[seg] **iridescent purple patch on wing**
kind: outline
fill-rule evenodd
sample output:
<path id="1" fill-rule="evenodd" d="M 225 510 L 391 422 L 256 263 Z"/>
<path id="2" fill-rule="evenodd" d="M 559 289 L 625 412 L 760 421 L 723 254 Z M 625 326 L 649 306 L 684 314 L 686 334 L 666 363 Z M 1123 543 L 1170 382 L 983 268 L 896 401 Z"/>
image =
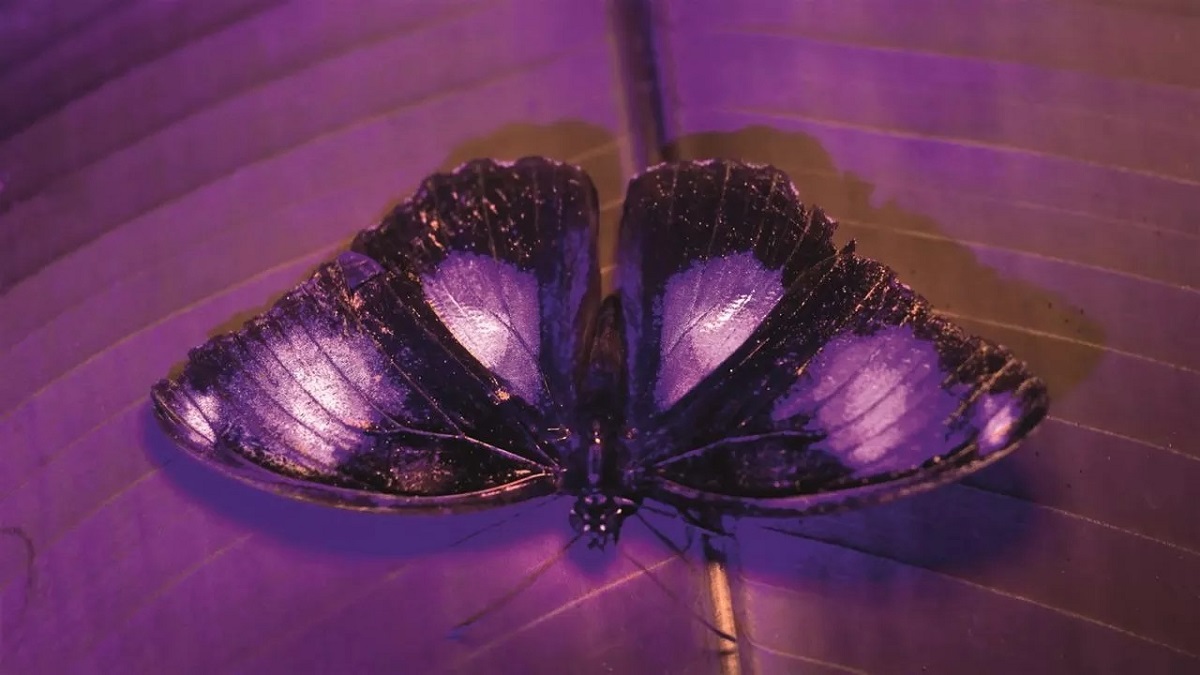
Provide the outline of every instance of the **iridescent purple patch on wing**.
<path id="1" fill-rule="evenodd" d="M 533 274 L 496 259 L 474 254 L 454 252 L 439 265 L 434 273 L 421 277 L 426 297 L 439 318 L 459 342 L 486 367 L 509 384 L 518 396 L 530 403 L 537 403 L 543 390 L 539 364 L 540 348 L 539 318 L 540 314 L 537 280 Z"/>
<path id="2" fill-rule="evenodd" d="M 946 384 L 934 344 L 917 337 L 909 325 L 884 328 L 871 335 L 844 334 L 830 341 L 807 365 L 796 384 L 773 406 L 772 419 L 781 422 L 798 417 L 808 418 L 804 429 L 825 436 L 814 447 L 828 453 L 860 475 L 913 469 L 933 457 L 947 453 L 964 440 L 949 424 L 970 389 L 962 384 Z"/>
<path id="3" fill-rule="evenodd" d="M 362 442 L 365 431 L 386 425 L 391 418 L 382 411 L 403 411 L 409 393 L 403 383 L 387 376 L 388 364 L 378 345 L 361 326 L 306 319 L 322 312 L 331 297 L 349 298 L 342 259 L 324 268 L 282 302 L 282 306 L 247 325 L 243 331 L 219 338 L 205 347 L 186 378 L 159 387 L 157 396 L 179 419 L 194 446 L 213 448 L 231 435 L 254 444 L 264 456 L 277 463 L 320 474 L 332 473 Z M 241 366 L 213 373 L 203 364 L 232 362 Z M 360 283 L 369 275 L 370 265 L 355 265 Z"/>
<path id="4" fill-rule="evenodd" d="M 660 366 L 655 389 L 655 399 L 661 410 L 670 407 L 742 345 L 782 296 L 781 271 L 767 269 L 749 251 L 709 260 L 700 261 L 669 279 L 657 309 L 661 317 Z"/>

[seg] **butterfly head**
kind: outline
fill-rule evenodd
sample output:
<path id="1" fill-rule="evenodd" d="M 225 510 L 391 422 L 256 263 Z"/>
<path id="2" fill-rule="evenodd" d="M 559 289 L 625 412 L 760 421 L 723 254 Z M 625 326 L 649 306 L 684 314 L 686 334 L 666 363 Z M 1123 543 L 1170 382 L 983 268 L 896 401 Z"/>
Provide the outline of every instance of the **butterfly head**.
<path id="1" fill-rule="evenodd" d="M 578 497 L 570 514 L 570 524 L 576 533 L 590 535 L 589 547 L 603 549 L 610 539 L 615 545 L 619 537 L 621 527 L 625 519 L 634 514 L 638 507 L 638 502 L 625 497 L 609 495 L 599 491 L 588 491 Z"/>

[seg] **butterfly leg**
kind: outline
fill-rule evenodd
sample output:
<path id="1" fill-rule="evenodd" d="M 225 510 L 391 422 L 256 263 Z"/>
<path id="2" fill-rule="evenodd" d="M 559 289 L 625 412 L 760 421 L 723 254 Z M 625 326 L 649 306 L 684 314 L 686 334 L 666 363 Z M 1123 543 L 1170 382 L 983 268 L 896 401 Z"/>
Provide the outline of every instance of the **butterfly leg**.
<path id="1" fill-rule="evenodd" d="M 721 515 L 715 511 L 706 509 L 679 507 L 678 512 L 681 518 L 689 525 L 709 535 L 720 537 L 728 537 L 733 535 L 725 529 L 721 521 Z"/>

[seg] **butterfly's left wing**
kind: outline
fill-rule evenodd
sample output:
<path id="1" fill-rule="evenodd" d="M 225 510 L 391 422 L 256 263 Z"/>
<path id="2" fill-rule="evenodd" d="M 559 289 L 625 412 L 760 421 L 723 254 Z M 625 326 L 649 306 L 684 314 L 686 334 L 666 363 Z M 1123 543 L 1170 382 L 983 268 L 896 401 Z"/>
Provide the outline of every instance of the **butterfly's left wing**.
<path id="1" fill-rule="evenodd" d="M 835 252 L 829 240 L 834 225 L 818 210 L 803 208 L 788 178 L 777 170 L 728 162 L 695 162 L 656 168 L 631 182 L 622 225 L 618 263 L 629 356 L 631 446 L 654 498 L 683 507 L 716 506 L 726 513 L 768 515 L 800 514 L 886 499 L 953 479 L 1002 456 L 1042 418 L 1048 405 L 1044 385 L 1004 348 L 966 334 L 931 312 L 927 302 L 898 280 L 889 268 L 846 250 Z"/>
<path id="2" fill-rule="evenodd" d="M 313 277 L 238 331 L 217 337 L 191 352 L 181 373 L 154 386 L 156 412 L 170 434 L 195 455 L 239 479 L 281 493 L 355 508 L 421 510 L 480 508 L 556 492 L 580 356 L 599 293 L 594 240 L 597 218 L 594 187 L 582 170 L 545 159 L 529 158 L 513 163 L 478 161 L 427 179 L 415 195 L 355 241 L 356 250 L 320 267 Z"/>
<path id="3" fill-rule="evenodd" d="M 429 176 L 411 199 L 397 207 L 378 227 L 361 232 L 351 248 L 381 263 L 385 269 L 419 278 L 429 301 L 444 325 L 485 365 L 505 377 L 517 395 L 548 412 L 550 424 L 568 424 L 577 398 L 576 386 L 601 297 L 596 248 L 599 213 L 594 184 L 581 168 L 541 157 L 527 157 L 516 161 L 474 160 L 449 173 Z M 496 351 L 507 342 L 496 338 L 497 334 L 515 335 L 520 350 Z"/>

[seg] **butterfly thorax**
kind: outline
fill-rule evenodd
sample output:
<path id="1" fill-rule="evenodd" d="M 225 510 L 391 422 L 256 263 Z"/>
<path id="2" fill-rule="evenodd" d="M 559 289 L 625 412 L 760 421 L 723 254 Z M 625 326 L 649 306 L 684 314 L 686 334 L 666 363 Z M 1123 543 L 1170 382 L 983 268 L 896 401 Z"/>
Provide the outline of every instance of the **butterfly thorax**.
<path id="1" fill-rule="evenodd" d="M 569 516 L 571 526 L 578 534 L 591 536 L 589 546 L 602 549 L 609 541 L 616 542 L 623 522 L 637 511 L 644 493 L 634 475 L 635 465 L 623 440 L 626 393 L 624 338 L 619 297 L 614 295 L 603 301 L 594 325 L 579 391 L 581 416 L 578 428 L 586 431 L 576 438 L 576 445 L 568 451 L 569 459 L 560 490 L 578 496 Z"/>
<path id="2" fill-rule="evenodd" d="M 577 533 L 590 536 L 589 547 L 604 548 L 609 541 L 617 542 L 623 521 L 635 513 L 640 504 L 635 486 L 629 484 L 627 454 L 602 422 L 597 421 L 592 424 L 586 447 L 576 450 L 580 460 L 569 469 L 566 477 L 567 489 L 578 495 L 569 517 L 571 526 Z"/>

